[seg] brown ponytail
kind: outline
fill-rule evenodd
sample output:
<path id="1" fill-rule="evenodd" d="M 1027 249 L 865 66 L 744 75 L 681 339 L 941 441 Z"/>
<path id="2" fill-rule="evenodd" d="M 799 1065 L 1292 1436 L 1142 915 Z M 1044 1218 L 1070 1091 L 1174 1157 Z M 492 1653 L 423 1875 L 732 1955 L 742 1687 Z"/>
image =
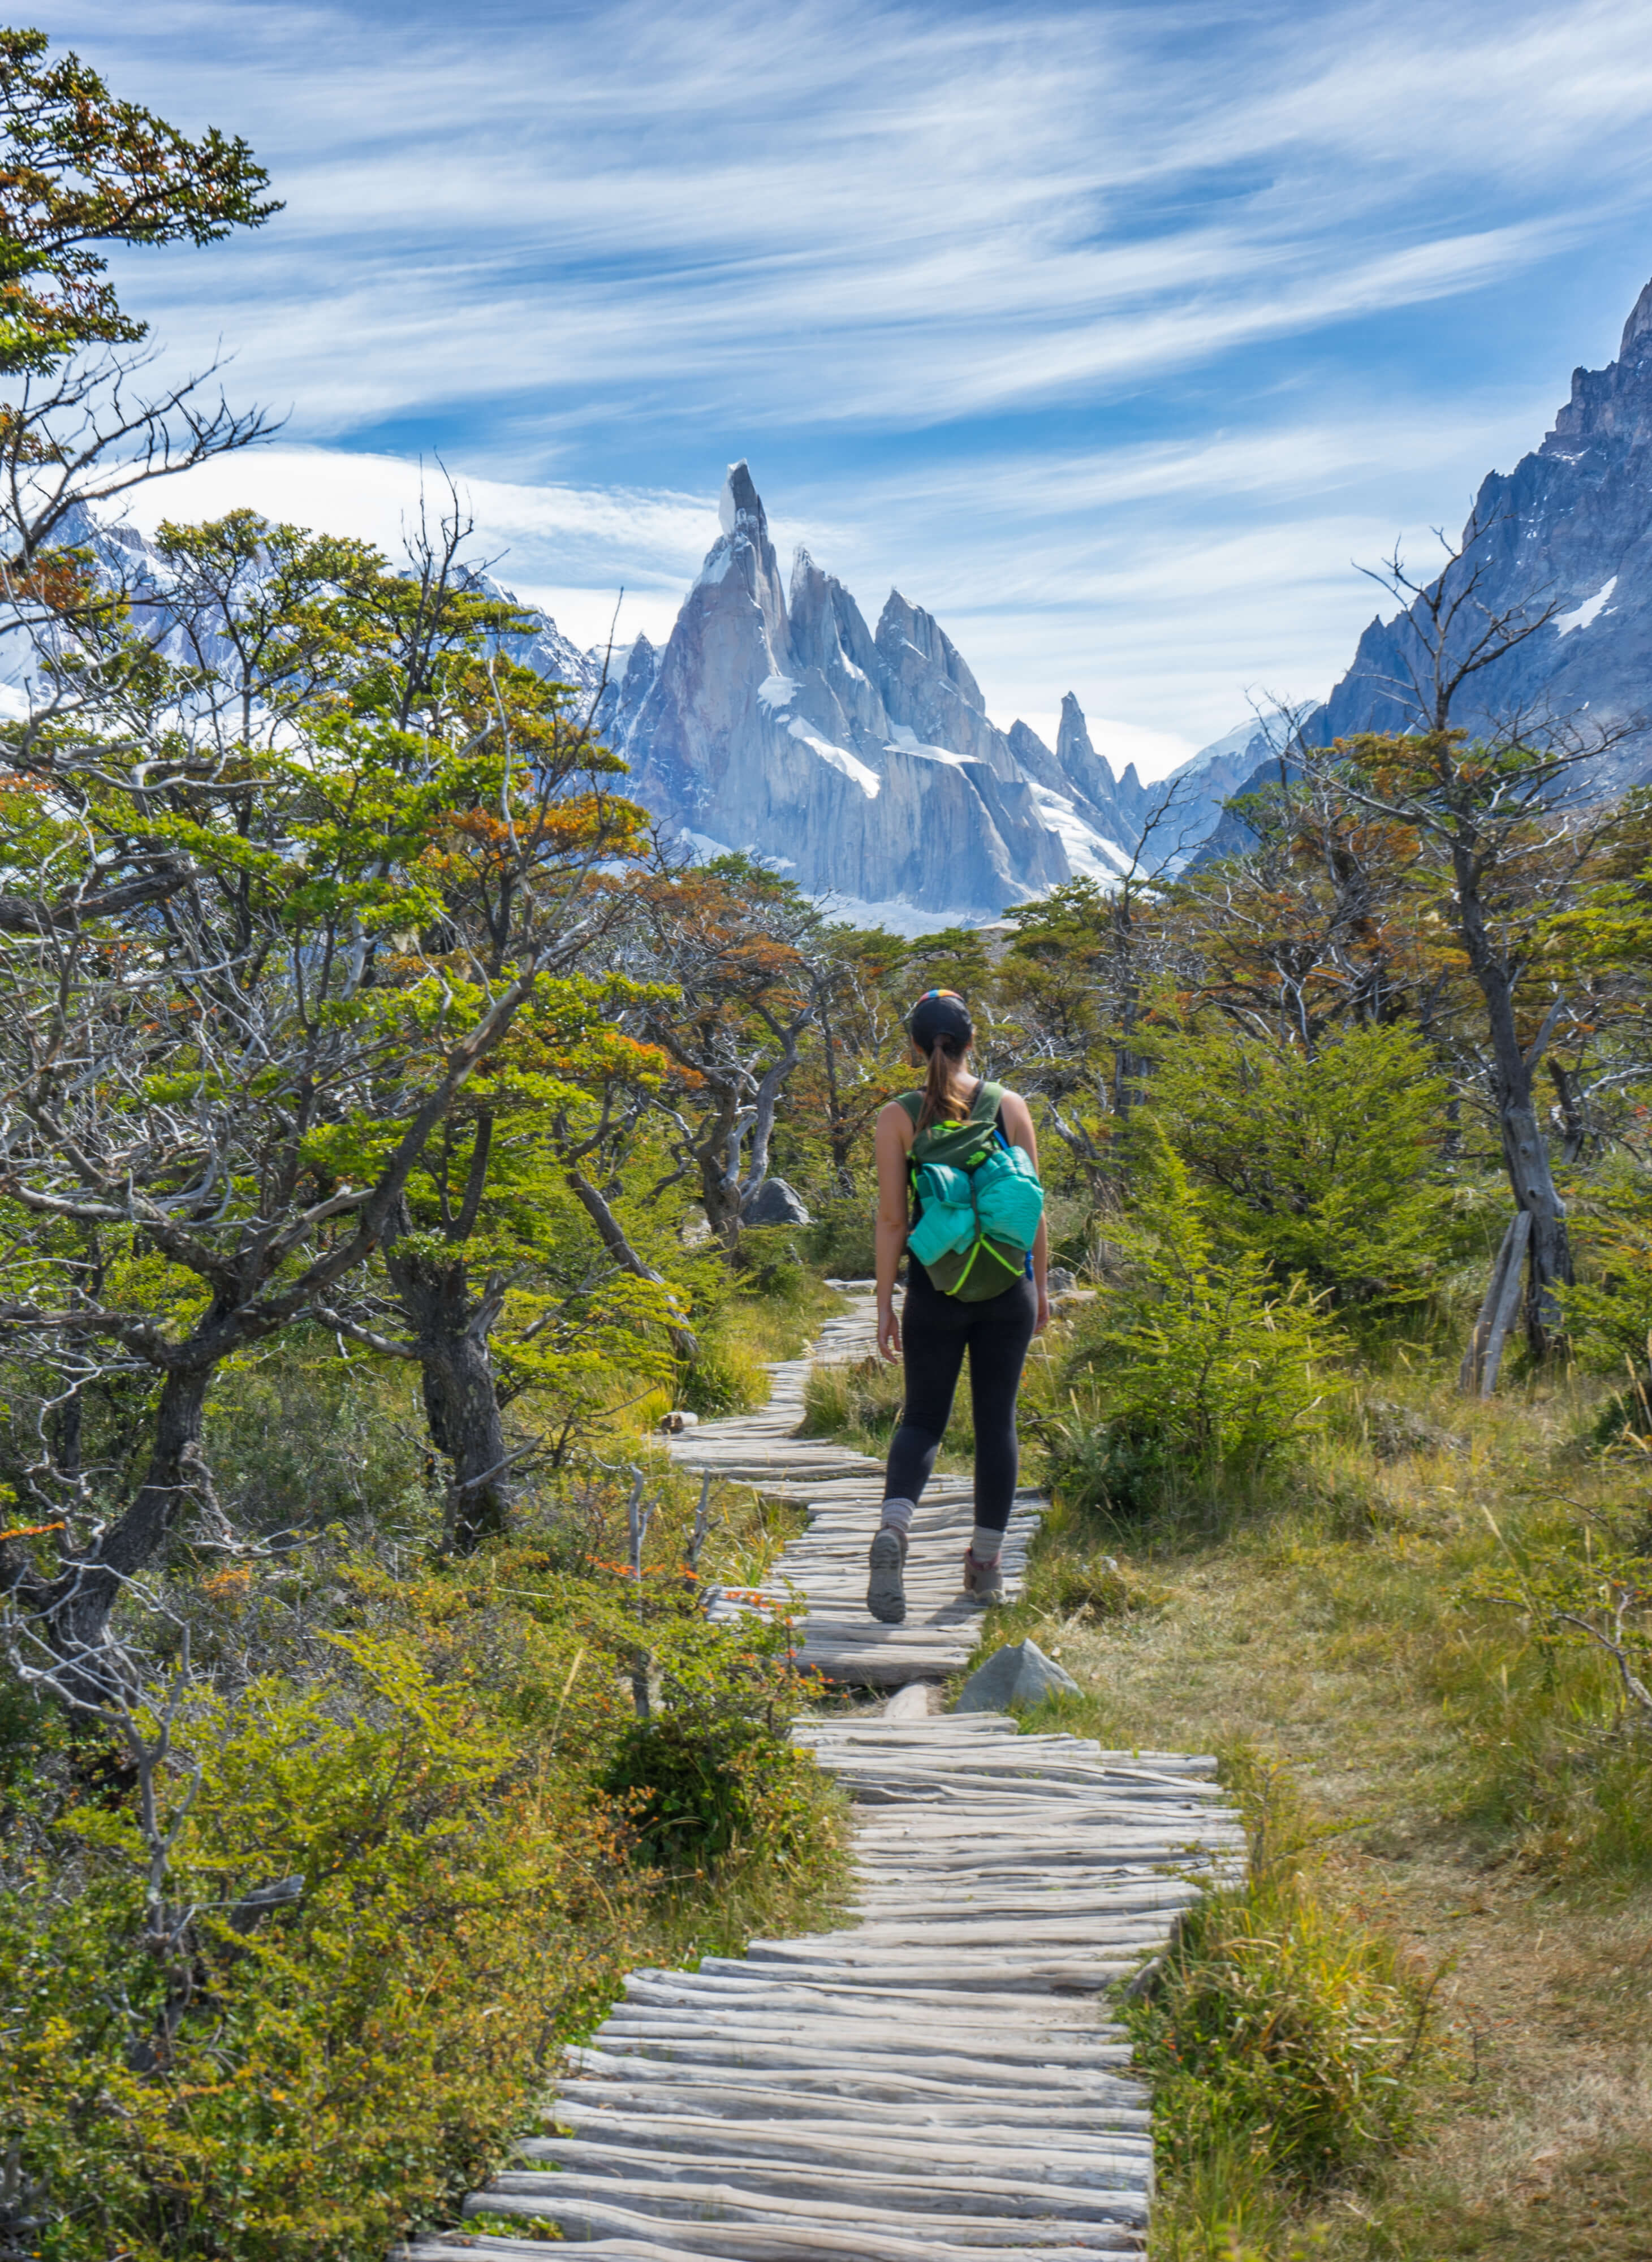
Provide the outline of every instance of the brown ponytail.
<path id="1" fill-rule="evenodd" d="M 968 1048 L 967 1041 L 948 1036 L 939 1037 L 928 1054 L 928 1066 L 916 1130 L 920 1135 L 936 1121 L 952 1120 L 967 1114 L 969 1105 L 963 1074 L 963 1056 Z"/>

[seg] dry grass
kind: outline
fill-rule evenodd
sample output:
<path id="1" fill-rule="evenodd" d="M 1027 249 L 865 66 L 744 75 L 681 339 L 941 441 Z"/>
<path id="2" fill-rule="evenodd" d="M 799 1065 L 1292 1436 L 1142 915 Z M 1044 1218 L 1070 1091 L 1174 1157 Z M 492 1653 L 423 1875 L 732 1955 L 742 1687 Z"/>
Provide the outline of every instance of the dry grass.
<path id="1" fill-rule="evenodd" d="M 1652 1879 L 1644 1822 L 1652 1804 L 1652 1754 L 1610 1739 L 1611 1683 L 1590 1657 L 1544 1649 L 1513 1615 L 1475 1603 L 1464 1587 L 1496 1552 L 1486 1510 L 1507 1531 L 1554 1516 L 1553 1497 L 1622 1499 L 1626 1476 L 1579 1450 L 1598 1400 L 1592 1385 L 1515 1392 L 1489 1407 L 1467 1403 L 1400 1360 L 1398 1372 L 1353 1396 L 1309 1468 L 1271 1496 L 1184 1499 L 1152 1524 L 1129 1530 L 1053 1517 L 1021 1606 L 1001 1616 L 1000 1639 L 1029 1631 L 1078 1678 L 1086 1694 L 1058 1707 L 1061 1722 L 1116 1743 L 1217 1750 L 1243 1745 L 1288 1765 L 1334 1840 L 1319 1889 L 1439 1977 L 1439 2003 L 1461 2064 L 1413 2143 L 1348 2188 L 1287 2209 L 1285 2229 L 1234 2235 L 1172 2206 L 1160 2211 L 1163 2256 L 1318 2254 L 1421 2262 L 1462 2255 L 1532 2262 L 1652 2258 Z"/>

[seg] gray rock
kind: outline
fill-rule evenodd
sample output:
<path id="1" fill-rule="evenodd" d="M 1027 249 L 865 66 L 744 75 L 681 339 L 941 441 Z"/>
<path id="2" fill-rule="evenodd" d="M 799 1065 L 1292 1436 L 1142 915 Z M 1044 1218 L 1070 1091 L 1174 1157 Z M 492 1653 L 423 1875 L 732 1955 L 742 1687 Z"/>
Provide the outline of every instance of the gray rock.
<path id="1" fill-rule="evenodd" d="M 1013 1705 L 1029 1706 L 1055 1693 L 1080 1693 L 1078 1682 L 1056 1661 L 1045 1656 L 1030 1637 L 1019 1643 L 1001 1647 L 968 1678 L 954 1708 L 959 1711 L 1000 1711 Z"/>
<path id="2" fill-rule="evenodd" d="M 812 1221 L 798 1193 L 783 1178 L 769 1177 L 742 1208 L 742 1222 L 747 1226 L 806 1225 Z"/>
<path id="3" fill-rule="evenodd" d="M 1047 1279 L 1048 1291 L 1052 1296 L 1069 1293 L 1077 1286 L 1076 1276 L 1070 1268 L 1059 1265 L 1052 1265 L 1048 1268 Z"/>

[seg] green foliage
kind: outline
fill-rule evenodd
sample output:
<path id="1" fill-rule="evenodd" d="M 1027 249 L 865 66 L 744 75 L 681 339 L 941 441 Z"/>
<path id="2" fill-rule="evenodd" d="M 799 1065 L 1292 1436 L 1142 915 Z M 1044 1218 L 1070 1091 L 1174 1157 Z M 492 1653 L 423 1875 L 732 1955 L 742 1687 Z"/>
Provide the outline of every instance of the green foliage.
<path id="1" fill-rule="evenodd" d="M 758 1723 L 736 1718 L 696 1718 L 673 1711 L 631 1725 L 603 1778 L 603 1789 L 623 1801 L 635 1833 L 638 1853 L 647 1863 L 677 1874 L 725 1856 L 741 1841 L 786 1860 L 797 1853 L 810 1809 L 808 1790 L 812 1771 L 787 1742 Z"/>
<path id="2" fill-rule="evenodd" d="M 1200 2229 L 1238 2240 L 1259 2222 L 1272 2225 L 1273 2193 L 1309 2194 L 1358 2176 L 1411 2134 L 1438 2053 L 1428 2032 L 1431 1991 L 1402 1964 L 1389 1944 L 1333 1906 L 1317 1877 L 1311 1833 L 1287 1777 L 1242 1755 L 1227 1770 L 1246 1808 L 1251 1862 L 1244 1883 L 1210 1891 L 1180 1917 L 1174 1943 L 1146 1997 L 1126 2010 L 1138 2065 L 1154 2086 L 1156 2150 L 1171 2251 L 1195 2253 Z"/>
<path id="3" fill-rule="evenodd" d="M 177 1824 L 162 1899 L 184 1927 L 177 1951 L 156 1954 L 138 1806 L 126 1773 L 83 1734 L 66 1744 L 11 1683 L 0 1733 L 25 1740 L 35 1781 L 16 1767 L 0 1851 L 11 1891 L 0 1910 L 0 1989 L 12 2008 L 0 2150 L 15 2136 L 29 2174 L 51 2173 L 54 2201 L 42 2262 L 95 2262 L 119 2250 L 142 2262 L 352 2262 L 450 2208 L 495 2165 L 560 2042 L 589 2029 L 629 1964 L 739 1946 L 750 1927 L 783 1928 L 836 1889 L 840 1833 L 833 1800 L 783 1731 L 800 1695 L 784 1624 L 709 1625 L 682 1558 L 698 1488 L 661 1474 L 639 1588 L 622 1560 L 625 1485 L 598 1474 L 545 1489 L 513 1542 L 441 1566 L 388 1531 L 365 1550 L 335 1529 L 275 1557 L 178 1576 L 168 1601 L 189 1624 L 195 1668 L 157 1784 L 162 1831 Z M 357 1529 L 393 1527 L 392 1406 L 368 1388 L 355 1412 Z M 652 1830 L 639 1750 L 702 1761 L 710 1828 Z M 256 1468 L 258 1408 L 236 1408 L 235 1471 L 285 1509 L 290 1442 L 272 1435 L 273 1478 Z M 252 1886 L 299 1877 L 298 1900 L 242 1930 L 233 1905 Z M 631 1679 L 640 1650 L 660 1692 L 648 1734 L 636 1736 Z M 737 1537 L 712 1530 L 706 1567 L 725 1580 L 743 1567 Z M 273 1393 L 270 1365 L 228 1380 Z"/>
<path id="4" fill-rule="evenodd" d="M 208 1407 L 206 1444 L 218 1488 L 236 1502 L 239 1519 L 261 1534 L 316 1530 L 334 1523 L 415 1531 L 422 1527 L 427 1480 L 414 1404 L 402 1373 L 387 1376 L 363 1354 L 344 1359 L 320 1330 L 301 1330 L 278 1353 L 253 1353 L 223 1373 Z"/>
<path id="5" fill-rule="evenodd" d="M 852 1279 L 872 1279 L 876 1263 L 875 1227 L 876 1190 L 869 1178 L 853 1195 L 828 1194 L 811 1199 L 812 1222 L 801 1236 L 809 1261 L 827 1277 Z"/>
<path id="6" fill-rule="evenodd" d="M 1160 1043 L 1152 1087 L 1153 1111 L 1225 1235 L 1266 1258 L 1281 1281 L 1298 1276 L 1343 1307 L 1400 1306 L 1425 1295 L 1451 1243 L 1451 1190 L 1438 1174 L 1447 1088 L 1419 1037 L 1406 1027 L 1351 1027 L 1328 1040 L 1315 1055 L 1230 1031 L 1187 1032 Z"/>
<path id="7" fill-rule="evenodd" d="M 136 104 L 112 97 L 99 76 L 72 53 L 47 63 L 47 37 L 36 30 L 8 29 L 0 33 L 0 132 L 5 139 L 0 205 L 0 371 L 40 372 L 85 344 L 140 341 L 148 327 L 121 311 L 97 246 L 209 242 L 239 227 L 256 227 L 282 207 L 264 196 L 269 179 L 244 141 L 209 130 L 197 143 Z"/>
<path id="8" fill-rule="evenodd" d="M 1473 1801 L 1483 1819 L 1519 1834 L 1529 1859 L 1547 1869 L 1638 1881 L 1652 1874 L 1652 1524 L 1643 1495 L 1613 1502 L 1609 1495 L 1586 1508 L 1556 1498 L 1501 1519 L 1483 1511 L 1491 1542 L 1457 1586 L 1455 1654 L 1434 1668 L 1461 1727 L 1468 1754 Z"/>
<path id="9" fill-rule="evenodd" d="M 1583 1199 L 1572 1204 L 1572 1236 L 1578 1258 L 1579 1279 L 1559 1291 L 1575 1356 L 1591 1371 L 1622 1376 L 1627 1362 L 1632 1372 L 1643 1372 L 1652 1359 L 1652 1192 L 1644 1164 L 1613 1156 L 1598 1171 Z"/>
<path id="10" fill-rule="evenodd" d="M 874 1354 L 862 1359 L 814 1366 L 805 1380 L 803 1435 L 820 1437 L 855 1437 L 885 1448 L 898 1422 L 904 1398 L 903 1368 Z"/>
<path id="11" fill-rule="evenodd" d="M 720 1334 L 703 1336 L 697 1356 L 682 1372 L 678 1384 L 678 1403 L 703 1418 L 714 1418 L 753 1410 L 766 1401 L 770 1385 L 761 1360 L 749 1346 Z"/>
<path id="12" fill-rule="evenodd" d="M 1179 1157 L 1160 1139 L 1151 1222 L 1124 1226 L 1115 1235 L 1130 1267 L 1128 1285 L 1102 1300 L 1082 1327 L 1068 1368 L 1070 1380 L 1088 1385 L 1084 1401 L 1073 1389 L 1071 1417 L 1051 1428 L 1050 1449 L 1057 1488 L 1079 1504 L 1137 1509 L 1153 1482 L 1176 1475 L 1201 1478 L 1249 1473 L 1299 1451 L 1319 1421 L 1343 1340 L 1299 1279 L 1280 1290 L 1266 1262 L 1252 1249 L 1227 1254 Z"/>
<path id="13" fill-rule="evenodd" d="M 464 1687 L 441 1686 L 401 1647 L 357 1637 L 345 1641 L 342 1678 L 302 1688 L 266 1679 L 229 1704 L 204 1695 L 182 1726 L 183 1768 L 162 1783 L 163 1824 L 180 1826 L 171 1864 L 174 1902 L 197 1909 L 181 1953 L 190 2003 L 170 2041 L 162 2018 L 177 1977 L 146 1947 L 142 1848 L 129 1806 L 77 1801 L 60 1809 L 0 1920 L 0 1963 L 13 2013 L 7 2122 L 32 2171 L 52 2175 L 53 2221 L 40 2249 L 47 2262 L 93 2262 L 117 2250 L 139 2257 L 348 2258 L 378 2248 L 485 2169 L 558 2033 L 580 2025 L 614 1982 L 635 1937 L 611 1820 L 562 1784 L 516 1763 L 509 1741 Z M 243 1934 L 228 1906 L 249 1888 L 292 1873 L 304 1880 L 301 1900 Z M 613 1912 L 602 1925 L 581 1914 L 594 1902 Z"/>

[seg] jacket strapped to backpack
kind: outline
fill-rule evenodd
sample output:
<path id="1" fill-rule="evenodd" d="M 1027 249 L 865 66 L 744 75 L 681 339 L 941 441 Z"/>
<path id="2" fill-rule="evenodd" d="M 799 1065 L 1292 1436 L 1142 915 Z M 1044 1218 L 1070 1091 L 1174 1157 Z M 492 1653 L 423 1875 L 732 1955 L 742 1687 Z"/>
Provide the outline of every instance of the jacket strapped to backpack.
<path id="1" fill-rule="evenodd" d="M 967 1301 L 982 1300 L 999 1293 L 1023 1276 L 1043 1210 L 1043 1195 L 1031 1156 L 1008 1141 L 998 1120 L 1004 1087 L 983 1081 L 963 1122 L 936 1123 L 917 1133 L 908 1159 L 916 1212 L 906 1245 L 937 1289 Z M 908 1092 L 897 1100 L 916 1126 L 921 1111 L 922 1094 Z"/>

